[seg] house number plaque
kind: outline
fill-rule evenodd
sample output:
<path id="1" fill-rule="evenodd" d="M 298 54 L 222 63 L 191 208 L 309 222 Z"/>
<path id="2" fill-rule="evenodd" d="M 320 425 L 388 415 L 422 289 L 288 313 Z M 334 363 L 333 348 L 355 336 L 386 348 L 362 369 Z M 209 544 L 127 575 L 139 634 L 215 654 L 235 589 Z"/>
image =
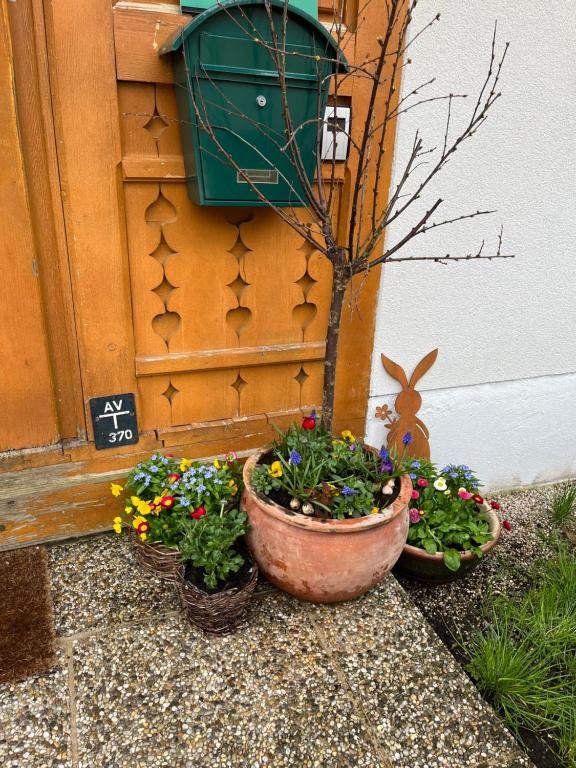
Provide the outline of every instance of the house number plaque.
<path id="1" fill-rule="evenodd" d="M 102 450 L 127 445 L 136 444 L 139 439 L 137 424 L 134 394 L 129 393 L 89 399 L 96 450 Z"/>

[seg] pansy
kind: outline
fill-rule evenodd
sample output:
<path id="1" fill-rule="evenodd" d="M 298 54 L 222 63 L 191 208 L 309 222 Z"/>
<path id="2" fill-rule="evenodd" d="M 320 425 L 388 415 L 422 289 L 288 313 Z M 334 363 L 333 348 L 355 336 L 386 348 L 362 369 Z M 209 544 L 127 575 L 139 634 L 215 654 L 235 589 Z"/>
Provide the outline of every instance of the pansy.
<path id="1" fill-rule="evenodd" d="M 350 442 L 354 442 L 356 438 L 355 437 L 351 432 L 350 430 L 345 430 L 341 432 L 341 436 L 345 441 Z"/>
<path id="2" fill-rule="evenodd" d="M 435 489 L 439 491 L 445 491 L 447 488 L 447 484 L 445 478 L 441 477 L 440 477 L 435 480 L 433 484 Z"/>
<path id="3" fill-rule="evenodd" d="M 115 517 L 113 520 L 113 530 L 118 534 L 120 534 L 122 529 L 122 521 L 121 517 Z"/>
<path id="4" fill-rule="evenodd" d="M 220 469 L 221 467 L 220 461 L 217 459 L 216 458 L 213 462 L 213 466 L 217 469 Z"/>
<path id="5" fill-rule="evenodd" d="M 121 493 L 123 491 L 123 487 L 120 485 L 115 483 L 111 483 L 110 485 L 110 489 L 113 496 L 118 497 Z"/>
<path id="6" fill-rule="evenodd" d="M 192 460 L 183 458 L 180 463 L 179 468 L 181 472 L 185 472 L 192 464 Z"/>
<path id="7" fill-rule="evenodd" d="M 273 477 L 278 478 L 282 476 L 283 474 L 282 466 L 280 461 L 274 461 L 271 465 L 268 470 L 268 474 Z"/>

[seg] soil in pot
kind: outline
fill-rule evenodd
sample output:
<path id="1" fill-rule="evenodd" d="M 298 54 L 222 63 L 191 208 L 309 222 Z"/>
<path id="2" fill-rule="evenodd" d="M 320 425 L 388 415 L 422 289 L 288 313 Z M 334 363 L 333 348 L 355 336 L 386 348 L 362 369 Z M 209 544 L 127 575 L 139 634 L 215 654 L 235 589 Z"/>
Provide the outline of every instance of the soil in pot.
<path id="1" fill-rule="evenodd" d="M 248 553 L 242 551 L 245 561 L 240 570 L 230 576 L 226 581 L 221 583 L 214 589 L 209 588 L 205 583 L 203 569 L 195 567 L 190 562 L 184 563 L 184 579 L 206 595 L 215 595 L 233 589 L 241 589 L 247 584 L 251 577 L 252 569 L 254 564 Z"/>
<path id="2" fill-rule="evenodd" d="M 269 496 L 257 495 L 264 501 L 270 500 L 284 509 L 286 515 L 299 515 L 300 513 L 291 509 L 290 504 L 292 497 L 287 491 L 282 489 L 278 490 L 272 490 Z M 380 509 L 384 509 L 392 504 L 396 499 L 400 492 L 400 483 L 399 478 L 396 478 L 393 493 L 389 495 L 380 494 L 377 498 L 377 502 Z M 270 466 L 275 459 L 273 450 L 270 450 L 261 456 L 258 462 L 259 465 L 263 465 Z M 315 507 L 315 513 L 309 517 L 329 520 L 322 509 Z"/>

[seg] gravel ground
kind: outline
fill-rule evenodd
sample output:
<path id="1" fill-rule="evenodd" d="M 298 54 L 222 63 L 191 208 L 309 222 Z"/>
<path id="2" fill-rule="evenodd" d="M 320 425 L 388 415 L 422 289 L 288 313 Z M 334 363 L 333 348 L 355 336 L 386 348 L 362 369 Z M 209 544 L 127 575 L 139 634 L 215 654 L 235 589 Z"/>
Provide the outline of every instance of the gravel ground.
<path id="1" fill-rule="evenodd" d="M 401 576 L 397 577 L 410 597 L 447 643 L 451 644 L 460 638 L 464 643 L 467 638 L 481 623 L 481 611 L 488 593 L 501 594 L 520 593 L 528 587 L 527 568 L 533 561 L 546 555 L 540 538 L 552 532 L 551 513 L 552 500 L 557 493 L 571 484 L 567 482 L 490 496 L 502 505 L 501 516 L 511 522 L 512 530 L 508 531 L 503 528 L 500 542 L 467 578 L 444 585 L 429 586 L 415 582 Z"/>
<path id="2" fill-rule="evenodd" d="M 254 599 L 249 623 L 232 636 L 208 637 L 186 623 L 169 588 L 142 572 L 132 558 L 127 541 L 112 535 L 50 547 L 50 569 L 61 663 L 49 674 L 0 689 L 0 766 L 10 768 L 300 768 L 531 768 L 530 761 L 473 686 L 396 580 L 390 576 L 361 599 L 331 607 L 300 602 L 262 582 Z"/>
<path id="3" fill-rule="evenodd" d="M 404 577 L 397 577 L 409 596 L 461 663 L 465 663 L 465 647 L 467 639 L 486 622 L 481 613 L 488 594 L 521 594 L 531 585 L 527 575 L 530 564 L 546 555 L 546 548 L 541 539 L 551 533 L 554 527 L 551 520 L 552 504 L 555 495 L 572 485 L 574 480 L 562 483 L 490 496 L 502 505 L 501 515 L 512 524 L 512 531 L 503 530 L 500 541 L 490 554 L 473 572 L 463 579 L 446 585 L 428 586 L 410 580 Z M 544 742 L 540 742 L 529 733 L 524 733 L 523 737 L 532 758 L 539 768 L 563 768 L 547 748 Z"/>

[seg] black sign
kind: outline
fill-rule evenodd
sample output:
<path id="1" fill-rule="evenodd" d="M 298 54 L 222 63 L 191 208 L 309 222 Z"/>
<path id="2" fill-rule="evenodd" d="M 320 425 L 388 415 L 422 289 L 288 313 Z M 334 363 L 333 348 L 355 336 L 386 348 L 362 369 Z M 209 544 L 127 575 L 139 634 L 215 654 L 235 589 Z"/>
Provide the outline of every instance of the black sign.
<path id="1" fill-rule="evenodd" d="M 96 450 L 100 450 L 138 443 L 139 438 L 138 433 L 134 394 L 124 394 L 93 398 L 90 401 L 90 406 Z"/>

